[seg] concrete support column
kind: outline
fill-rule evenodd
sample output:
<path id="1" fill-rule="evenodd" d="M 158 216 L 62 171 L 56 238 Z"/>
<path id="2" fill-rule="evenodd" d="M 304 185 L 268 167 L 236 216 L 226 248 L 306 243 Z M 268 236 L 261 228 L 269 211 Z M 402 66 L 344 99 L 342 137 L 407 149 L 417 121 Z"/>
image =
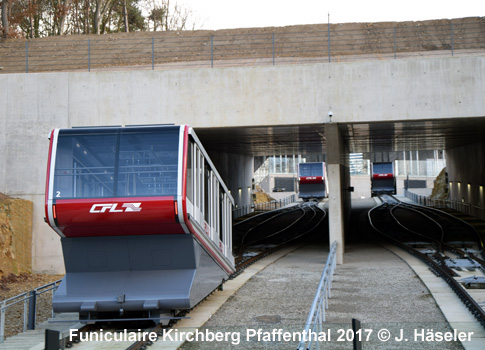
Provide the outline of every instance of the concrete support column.
<path id="1" fill-rule="evenodd" d="M 345 150 L 345 146 L 337 123 L 328 123 L 325 127 L 326 146 L 327 162 L 326 160 L 329 191 L 329 239 L 331 245 L 334 241 L 338 241 L 337 260 L 337 264 L 342 264 L 343 260 L 345 231 L 350 211 L 350 193 L 348 189 L 350 186 L 350 177 Z"/>
<path id="2" fill-rule="evenodd" d="M 224 152 L 209 151 L 209 155 L 212 161 L 227 187 L 230 191 L 238 207 L 246 206 L 252 204 L 252 190 L 251 192 L 254 169 L 254 156 L 223 153 Z M 237 172 L 233 170 L 238 168 Z"/>

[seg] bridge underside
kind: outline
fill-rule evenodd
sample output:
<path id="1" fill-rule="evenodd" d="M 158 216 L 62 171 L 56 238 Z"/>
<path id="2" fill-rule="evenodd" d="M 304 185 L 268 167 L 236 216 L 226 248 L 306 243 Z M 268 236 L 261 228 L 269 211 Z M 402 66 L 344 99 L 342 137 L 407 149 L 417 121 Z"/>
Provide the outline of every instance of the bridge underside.
<path id="1" fill-rule="evenodd" d="M 361 153 L 451 149 L 465 145 L 480 143 L 485 137 L 485 116 L 476 118 L 467 118 L 400 121 L 385 121 L 368 123 L 336 123 L 346 145 L 350 153 Z M 208 150 L 256 156 L 326 153 L 325 131 L 327 123 L 316 124 L 271 126 L 207 128 L 199 127 L 195 128 L 200 139 Z"/>
<path id="2" fill-rule="evenodd" d="M 322 154 L 327 163 L 329 190 L 329 210 L 330 240 L 340 242 L 337 254 L 339 264 L 343 263 L 344 243 L 344 233 L 351 201 L 350 192 L 345 190 L 351 186 L 348 159 L 348 153 L 364 153 L 366 158 L 374 158 L 378 153 L 387 155 L 399 152 L 433 150 L 447 150 L 448 171 L 450 181 L 460 182 L 482 186 L 485 178 L 485 171 L 482 159 L 485 155 L 485 117 L 474 118 L 440 119 L 404 121 L 387 121 L 368 123 L 327 123 L 304 125 L 210 128 L 197 128 L 197 132 L 202 142 L 210 152 L 223 152 L 233 154 L 243 154 L 252 156 L 291 155 L 300 155 Z M 477 202 L 478 206 L 484 198 L 475 198 L 469 193 L 466 198 L 470 203 Z M 450 191 L 454 201 L 465 197 L 457 191 Z"/>

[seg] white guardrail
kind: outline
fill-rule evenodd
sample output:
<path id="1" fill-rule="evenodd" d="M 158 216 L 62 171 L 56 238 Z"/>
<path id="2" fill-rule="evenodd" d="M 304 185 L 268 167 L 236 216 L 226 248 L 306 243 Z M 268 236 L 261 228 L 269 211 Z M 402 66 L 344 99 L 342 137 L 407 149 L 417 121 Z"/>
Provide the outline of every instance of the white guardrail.
<path id="1" fill-rule="evenodd" d="M 328 300 L 331 296 L 331 289 L 333 276 L 336 266 L 336 260 L 337 242 L 335 241 L 331 247 L 321 279 L 306 322 L 304 332 L 303 334 L 318 334 L 323 331 L 323 324 L 325 321 L 325 310 L 328 309 Z M 319 349 L 319 343 L 317 337 L 306 336 L 298 346 L 297 350 L 313 349 L 311 348 Z"/>
<path id="2" fill-rule="evenodd" d="M 475 217 L 482 220 L 485 220 L 485 209 L 481 207 L 473 205 L 463 202 L 447 200 L 438 200 L 434 199 L 405 190 L 404 195 L 408 198 L 417 203 L 424 206 L 429 206 L 437 208 L 446 208 L 455 210 L 467 215 Z"/>

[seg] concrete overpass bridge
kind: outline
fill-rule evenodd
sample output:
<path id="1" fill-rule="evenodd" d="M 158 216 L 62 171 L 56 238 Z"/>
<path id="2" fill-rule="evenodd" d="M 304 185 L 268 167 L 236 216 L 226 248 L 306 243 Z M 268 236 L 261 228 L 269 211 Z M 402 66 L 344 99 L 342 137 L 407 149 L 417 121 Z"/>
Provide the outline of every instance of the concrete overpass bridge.
<path id="1" fill-rule="evenodd" d="M 148 71 L 144 70 L 18 74 L 2 74 L 0 88 L 4 92 L 0 110 L 0 191 L 9 195 L 32 200 L 34 204 L 33 249 L 33 270 L 37 272 L 62 272 L 63 266 L 58 236 L 44 222 L 43 205 L 48 133 L 51 129 L 91 125 L 122 125 L 167 123 L 188 124 L 194 127 L 232 191 L 250 186 L 253 174 L 253 157 L 263 155 L 325 153 L 330 185 L 330 239 L 343 241 L 347 208 L 350 204 L 348 161 L 348 152 L 378 152 L 446 149 L 449 181 L 470 185 L 470 191 L 456 189 L 451 191 L 453 197 L 485 208 L 483 189 L 485 178 L 485 53 L 475 52 L 457 57 L 423 57 L 395 60 L 376 60 L 336 63 L 311 63 L 299 65 L 256 66 L 213 68 L 191 68 Z M 239 205 L 249 204 L 250 194 L 243 191 L 235 197 Z M 344 246 L 340 244 L 339 261 L 343 261 Z"/>

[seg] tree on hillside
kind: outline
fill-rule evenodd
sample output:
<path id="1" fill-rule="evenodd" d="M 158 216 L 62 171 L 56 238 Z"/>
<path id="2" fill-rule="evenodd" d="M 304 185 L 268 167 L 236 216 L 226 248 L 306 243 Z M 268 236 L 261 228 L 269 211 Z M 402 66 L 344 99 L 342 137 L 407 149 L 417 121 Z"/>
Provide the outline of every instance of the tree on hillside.
<path id="1" fill-rule="evenodd" d="M 114 0 L 95 0 L 95 8 L 93 20 L 93 33 L 96 34 L 100 34 L 100 26 L 102 18 L 105 15 L 109 8 L 111 4 Z"/>
<path id="2" fill-rule="evenodd" d="M 175 30 L 185 30 L 187 29 L 194 30 L 196 25 L 193 13 L 191 9 L 180 6 L 176 1 L 164 0 L 143 0 L 145 3 L 145 9 L 149 14 L 147 18 L 149 22 L 152 21 L 152 30 L 155 31 L 160 30 L 164 31 Z"/>
<path id="3" fill-rule="evenodd" d="M 164 7 L 156 7 L 152 9 L 148 18 L 150 20 L 153 22 L 153 31 L 156 31 L 158 27 L 163 28 L 163 23 L 167 15 L 167 9 Z"/>
<path id="4" fill-rule="evenodd" d="M 139 0 L 115 0 L 104 18 L 101 27 L 101 34 L 105 33 L 122 32 L 142 31 L 146 30 L 145 20 L 139 7 Z"/>
<path id="5" fill-rule="evenodd" d="M 129 28 L 128 13 L 127 7 L 126 0 L 122 0 L 122 10 L 123 22 L 125 30 L 125 32 L 129 32 Z"/>
<path id="6" fill-rule="evenodd" d="M 23 37 L 19 26 L 20 23 L 33 5 L 29 6 L 28 7 L 24 0 L 23 4 L 20 0 L 1 0 L 1 18 L 0 33 L 0 37 Z"/>
<path id="7" fill-rule="evenodd" d="M 175 30 L 194 29 L 195 25 L 192 16 L 192 11 L 179 5 L 175 0 L 41 0 L 1 0 L 1 12 L 0 35 L 7 37 L 41 37 L 70 34 L 100 34 L 124 31 L 167 30 Z"/>
<path id="8" fill-rule="evenodd" d="M 3 0 L 1 8 L 2 9 L 1 36 L 6 37 L 12 37 L 33 36 L 34 23 L 35 15 L 38 10 L 40 0 Z"/>
<path id="9" fill-rule="evenodd" d="M 145 31 L 146 29 L 145 18 L 142 14 L 139 3 L 139 0 L 127 0 L 127 22 L 129 29 L 129 31 Z"/>
<path id="10" fill-rule="evenodd" d="M 57 26 L 62 26 L 69 8 L 69 2 L 72 0 L 2 0 L 2 29 L 5 37 L 31 37 L 29 38 L 58 34 Z"/>
<path id="11" fill-rule="evenodd" d="M 59 0 L 59 2 L 55 9 L 56 13 L 55 13 L 57 20 L 57 35 L 61 35 L 65 34 L 66 20 L 69 14 L 70 13 L 72 0 Z"/>
<path id="12" fill-rule="evenodd" d="M 9 32 L 9 17 L 8 13 L 9 7 L 9 0 L 2 0 L 1 5 L 1 32 L 2 36 L 8 36 Z"/>

